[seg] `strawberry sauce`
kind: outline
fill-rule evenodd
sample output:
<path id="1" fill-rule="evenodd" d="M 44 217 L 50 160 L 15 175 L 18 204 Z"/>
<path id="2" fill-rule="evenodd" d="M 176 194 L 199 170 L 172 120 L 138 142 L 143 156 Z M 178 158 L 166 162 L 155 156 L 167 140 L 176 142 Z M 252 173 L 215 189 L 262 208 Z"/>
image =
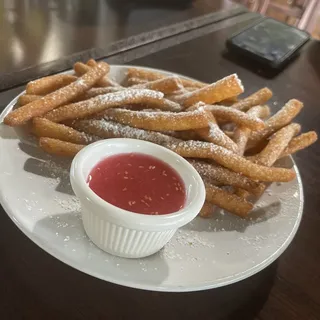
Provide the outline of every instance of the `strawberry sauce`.
<path id="1" fill-rule="evenodd" d="M 152 156 L 139 153 L 125 153 L 107 157 L 96 165 L 89 174 L 87 182 L 90 188 L 101 198 L 107 202 L 123 209 L 136 213 L 154 215 L 160 215 L 172 213 L 180 210 L 185 205 L 186 191 L 184 183 L 178 173 L 166 163 Z"/>

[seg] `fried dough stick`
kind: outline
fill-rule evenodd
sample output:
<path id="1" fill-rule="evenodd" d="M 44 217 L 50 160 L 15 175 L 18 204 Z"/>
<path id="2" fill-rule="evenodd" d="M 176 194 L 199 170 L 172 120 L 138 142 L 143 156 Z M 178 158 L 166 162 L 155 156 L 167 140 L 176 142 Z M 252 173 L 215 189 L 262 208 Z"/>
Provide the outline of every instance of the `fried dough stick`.
<path id="1" fill-rule="evenodd" d="M 41 137 L 45 137 L 52 138 L 73 143 L 86 145 L 95 141 L 99 140 L 99 138 L 86 133 L 80 132 L 72 128 L 62 124 L 55 123 L 43 118 L 34 118 L 32 125 L 32 131 L 36 136 Z"/>
<path id="2" fill-rule="evenodd" d="M 211 203 L 207 201 L 205 201 L 205 202 L 199 213 L 199 216 L 202 218 L 211 218 L 214 213 L 214 212 L 216 209 L 216 207 Z"/>
<path id="3" fill-rule="evenodd" d="M 70 84 L 78 79 L 76 76 L 65 74 L 56 74 L 58 75 L 54 75 L 45 77 L 32 81 L 29 82 L 26 87 L 26 94 L 31 95 L 45 95 L 63 87 Z"/>
<path id="4" fill-rule="evenodd" d="M 129 68 L 128 71 L 127 76 L 129 81 L 128 81 L 130 84 L 130 78 L 144 80 L 148 82 L 153 81 L 167 77 L 167 76 L 161 73 L 155 71 L 142 69 L 134 68 Z M 182 81 L 183 86 L 188 87 L 202 88 L 203 87 L 208 85 L 199 81 L 192 80 L 181 78 L 180 77 L 181 83 Z"/>
<path id="5" fill-rule="evenodd" d="M 271 167 L 280 157 L 289 143 L 296 134 L 300 132 L 301 128 L 300 124 L 292 123 L 281 129 L 274 134 L 273 135 L 264 149 L 258 154 L 254 156 L 249 158 L 251 162 L 252 161 L 260 165 L 265 165 L 263 166 Z M 236 194 L 245 198 L 248 196 L 248 193 L 242 189 L 240 190 L 236 190 Z M 260 195 L 265 191 L 265 187 L 260 190 Z"/>
<path id="6" fill-rule="evenodd" d="M 267 88 L 263 88 L 249 96 L 231 105 L 232 108 L 237 109 L 241 111 L 246 111 L 250 109 L 251 107 L 265 104 L 272 96 L 272 91 Z"/>
<path id="7" fill-rule="evenodd" d="M 296 123 L 292 123 L 284 127 L 275 133 L 273 134 L 265 148 L 258 154 L 250 158 L 250 160 L 262 165 L 270 167 L 275 163 L 284 151 L 294 136 L 299 133 L 301 129 L 300 125 Z"/>
<path id="8" fill-rule="evenodd" d="M 255 147 L 264 140 L 283 127 L 289 124 L 301 110 L 303 106 L 302 102 L 295 99 L 292 99 L 287 102 L 284 107 L 277 112 L 276 114 L 271 117 L 265 122 L 266 126 L 265 129 L 256 132 L 252 132 L 252 133 L 248 142 L 247 150 L 251 148 Z"/>
<path id="9" fill-rule="evenodd" d="M 178 143 L 182 141 L 182 140 L 154 131 L 150 131 L 134 128 L 114 122 L 103 119 L 97 120 L 92 119 L 86 120 L 74 121 L 71 125 L 76 129 L 95 136 L 98 136 L 105 139 L 110 138 L 127 138 L 143 140 L 155 143 L 160 145 L 165 146 L 172 143 Z"/>
<path id="10" fill-rule="evenodd" d="M 76 81 L 49 94 L 45 96 L 38 100 L 29 103 L 9 113 L 4 119 L 4 123 L 11 126 L 16 126 L 24 124 L 29 120 L 34 117 L 38 117 L 43 115 L 48 112 L 62 105 L 71 101 L 79 96 L 83 94 L 89 89 L 104 75 L 109 71 L 109 65 L 105 63 L 100 63 L 97 67 L 93 68 L 81 77 Z"/>
<path id="11" fill-rule="evenodd" d="M 203 140 L 214 143 L 227 149 L 235 153 L 237 153 L 238 149 L 236 143 L 223 132 L 218 125 L 216 120 L 212 113 L 208 110 L 204 109 L 208 122 L 208 126 L 204 128 L 196 129 L 195 131 Z M 189 108 L 186 110 L 194 110 L 199 109 L 202 107 L 202 103 L 200 103 L 195 106 Z"/>
<path id="12" fill-rule="evenodd" d="M 242 188 L 248 191 L 253 194 L 260 194 L 262 184 L 258 182 L 254 181 L 239 173 L 237 173 L 225 168 L 214 164 L 199 160 L 189 159 L 190 164 L 196 169 L 200 176 L 211 181 L 215 181 L 223 185 L 229 185 L 238 188 Z"/>
<path id="13" fill-rule="evenodd" d="M 228 107 L 216 105 L 207 105 L 209 106 L 204 106 L 205 109 L 213 113 L 213 114 L 216 118 L 229 121 L 241 126 L 243 126 L 251 129 L 252 130 L 260 130 L 264 128 L 265 128 L 265 126 L 264 122 L 260 119 L 247 113 Z"/>
<path id="14" fill-rule="evenodd" d="M 81 149 L 85 147 L 85 145 L 80 145 L 56 139 L 49 138 L 45 137 L 41 137 L 39 141 L 39 145 L 41 149 L 48 153 L 55 155 L 67 157 L 74 157 Z"/>
<path id="15" fill-rule="evenodd" d="M 233 137 L 234 142 L 237 144 L 238 149 L 238 153 L 239 155 L 243 155 L 252 130 L 246 126 L 240 125 L 234 130 Z M 247 113 L 250 116 L 260 118 L 262 119 L 268 117 L 270 113 L 270 110 L 268 106 L 255 106 L 250 109 Z"/>
<path id="16" fill-rule="evenodd" d="M 224 100 L 238 95 L 242 93 L 244 89 L 239 78 L 238 78 L 236 74 L 233 74 L 204 87 L 192 92 L 189 92 L 179 97 L 179 99 L 185 107 L 189 107 L 201 101 L 207 104 L 213 104 Z"/>
<path id="17" fill-rule="evenodd" d="M 316 142 L 318 138 L 317 133 L 314 131 L 309 131 L 311 132 L 304 133 L 292 139 L 281 155 L 280 158 L 290 155 L 305 148 L 306 148 Z"/>
<path id="18" fill-rule="evenodd" d="M 238 155 L 237 155 L 226 149 L 208 142 L 196 141 L 184 141 L 177 144 L 174 144 L 167 146 L 173 151 L 184 157 L 210 159 L 215 161 L 221 165 L 235 172 L 241 173 L 246 176 L 254 180 L 263 181 L 268 181 L 287 182 L 292 180 L 295 178 L 295 174 L 294 170 L 281 168 L 270 168 L 253 163 Z"/>
<path id="19" fill-rule="evenodd" d="M 76 62 L 74 65 L 74 69 L 75 73 L 79 76 L 81 76 L 87 72 L 92 68 L 90 67 L 94 67 L 98 64 L 93 60 L 95 63 L 93 66 L 93 62 L 91 66 L 85 64 L 81 62 Z M 103 77 L 97 81 L 97 85 L 100 87 L 120 87 L 120 85 L 110 79 L 106 76 Z"/>
<path id="20" fill-rule="evenodd" d="M 216 205 L 223 209 L 227 210 L 228 212 L 232 213 L 241 217 L 246 217 L 253 207 L 251 203 L 244 199 L 234 194 L 222 189 L 207 182 L 205 182 L 206 194 L 206 201 Z"/>
<path id="21" fill-rule="evenodd" d="M 68 120 L 79 119 L 94 115 L 107 109 L 128 105 L 144 104 L 151 108 L 152 107 L 164 110 L 175 110 L 181 107 L 171 101 L 163 99 L 163 93 L 146 89 L 127 89 L 129 90 L 120 91 L 99 96 L 83 101 L 63 106 L 52 111 L 45 115 L 46 118 L 54 122 L 59 122 Z"/>
<path id="22" fill-rule="evenodd" d="M 208 121 L 204 110 L 197 110 L 186 112 L 177 113 L 167 112 L 156 112 L 138 111 L 134 111 L 123 109 L 109 109 L 104 112 L 104 119 L 118 122 L 122 124 L 131 126 L 132 127 L 155 131 L 167 131 L 165 130 L 179 131 L 188 130 L 206 127 L 208 125 Z"/>

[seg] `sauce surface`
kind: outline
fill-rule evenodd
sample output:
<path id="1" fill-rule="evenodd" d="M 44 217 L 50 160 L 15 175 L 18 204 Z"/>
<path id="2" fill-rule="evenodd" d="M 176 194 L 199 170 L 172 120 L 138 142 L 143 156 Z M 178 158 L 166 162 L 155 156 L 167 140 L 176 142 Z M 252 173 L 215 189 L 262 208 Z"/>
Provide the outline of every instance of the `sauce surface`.
<path id="1" fill-rule="evenodd" d="M 185 205 L 186 193 L 184 182 L 176 171 L 164 162 L 152 156 L 139 153 L 125 153 L 111 156 L 104 159 L 100 162 L 91 170 L 87 181 L 90 188 L 101 198 L 109 203 L 126 210 L 137 213 L 155 215 L 169 214 L 178 211 Z"/>

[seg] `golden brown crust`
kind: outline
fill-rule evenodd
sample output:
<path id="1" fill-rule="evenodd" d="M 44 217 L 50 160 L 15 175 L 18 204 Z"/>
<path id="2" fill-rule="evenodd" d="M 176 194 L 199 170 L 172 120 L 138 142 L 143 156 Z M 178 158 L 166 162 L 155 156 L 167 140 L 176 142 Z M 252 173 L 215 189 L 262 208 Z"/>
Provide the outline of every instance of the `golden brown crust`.
<path id="1" fill-rule="evenodd" d="M 242 93 L 244 89 L 239 79 L 235 73 L 222 79 L 216 82 L 211 84 L 192 92 L 184 94 L 179 98 L 185 107 L 189 107 L 201 101 L 202 102 L 208 104 L 213 104 L 224 100 L 238 95 Z"/>
<path id="2" fill-rule="evenodd" d="M 251 203 L 244 199 L 234 194 L 220 188 L 209 183 L 205 183 L 206 193 L 206 201 L 218 206 L 221 208 L 241 217 L 246 217 L 253 207 Z"/>
<path id="3" fill-rule="evenodd" d="M 74 157 L 81 149 L 85 147 L 84 145 L 80 145 L 55 139 L 45 137 L 41 137 L 39 141 L 39 146 L 46 152 L 54 155 L 66 157 Z"/>
<path id="4" fill-rule="evenodd" d="M 268 88 L 263 88 L 249 96 L 239 101 L 232 105 L 232 108 L 237 109 L 241 111 L 246 111 L 250 109 L 251 107 L 264 104 L 273 96 L 272 91 Z"/>
<path id="5" fill-rule="evenodd" d="M 64 74 L 57 74 L 59 75 L 54 75 L 41 78 L 34 81 L 29 82 L 26 87 L 26 94 L 31 95 L 45 95 L 50 93 L 67 85 L 68 85 L 77 80 L 77 77 L 72 75 Z"/>
<path id="6" fill-rule="evenodd" d="M 68 126 L 61 124 L 55 123 L 43 118 L 34 118 L 32 124 L 32 131 L 36 136 L 41 137 L 45 137 L 52 138 L 73 143 L 77 144 L 81 144 L 85 145 L 93 142 L 98 140 L 97 137 L 78 131 Z"/>
<path id="7" fill-rule="evenodd" d="M 70 101 L 83 94 L 95 84 L 98 79 L 99 79 L 109 71 L 109 65 L 105 63 L 101 63 L 95 68 L 93 68 L 76 81 L 49 94 L 41 98 L 19 108 L 9 113 L 4 119 L 4 123 L 11 126 L 16 126 L 21 125 L 25 123 L 34 117 L 38 117 L 43 115 L 48 112 Z"/>

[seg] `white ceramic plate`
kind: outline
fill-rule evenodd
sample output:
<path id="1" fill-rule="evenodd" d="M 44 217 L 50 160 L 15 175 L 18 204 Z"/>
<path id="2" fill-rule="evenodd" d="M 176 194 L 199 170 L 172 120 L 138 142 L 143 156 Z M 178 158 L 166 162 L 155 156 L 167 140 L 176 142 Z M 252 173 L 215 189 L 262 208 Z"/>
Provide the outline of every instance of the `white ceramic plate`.
<path id="1" fill-rule="evenodd" d="M 71 266 L 88 274 L 107 281 L 131 287 L 161 291 L 195 291 L 227 285 L 248 277 L 260 271 L 280 256 L 292 240 L 297 230 L 302 215 L 303 201 L 302 183 L 298 171 L 291 158 L 285 159 L 285 166 L 294 167 L 298 177 L 293 181 L 285 184 L 272 184 L 257 204 L 249 220 L 245 220 L 221 211 L 210 220 L 198 218 L 178 231 L 170 243 L 158 253 L 147 258 L 135 260 L 115 257 L 103 252 L 89 241 L 82 226 L 79 203 L 71 190 L 68 173 L 70 162 L 52 157 L 45 154 L 35 146 L 34 141 L 21 130 L 15 130 L 2 124 L 3 117 L 15 106 L 17 97 L 9 104 L 0 117 L 0 198 L 3 208 L 22 232 L 43 249 L 58 259 Z M 127 66 L 111 66 L 111 76 L 120 82 L 124 79 Z"/>

